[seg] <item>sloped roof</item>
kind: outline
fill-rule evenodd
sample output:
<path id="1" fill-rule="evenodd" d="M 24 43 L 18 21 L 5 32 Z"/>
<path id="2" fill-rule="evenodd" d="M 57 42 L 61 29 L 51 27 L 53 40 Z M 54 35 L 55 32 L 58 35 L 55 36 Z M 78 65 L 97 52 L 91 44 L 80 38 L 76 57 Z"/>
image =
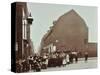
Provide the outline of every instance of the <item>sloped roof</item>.
<path id="1" fill-rule="evenodd" d="M 71 14 L 72 14 L 76 15 L 82 19 L 80 15 L 73 9 L 71 9 L 71 10 L 65 13 L 61 16 L 60 15 L 59 19 L 64 16 Z"/>
<path id="2" fill-rule="evenodd" d="M 57 22 L 53 24 L 55 25 L 48 31 L 50 32 L 48 32 L 44 35 L 42 40 L 44 40 L 48 38 L 48 37 L 52 32 L 54 28 L 54 26 L 55 28 L 57 24 L 58 26 L 59 21 L 64 20 L 65 20 L 64 22 L 68 23 L 69 22 L 69 23 L 73 23 L 80 20 L 80 21 L 84 23 L 83 25 L 85 25 L 83 26 L 87 28 L 87 24 L 86 26 L 85 22 L 81 17 L 75 10 L 71 9 L 71 10 L 66 13 L 65 13 L 59 17 L 57 21 L 54 22 Z M 74 18 L 75 21 L 73 21 Z M 70 21 L 68 21 L 69 19 Z M 67 22 L 66 21 L 67 20 Z"/>
<path id="3" fill-rule="evenodd" d="M 73 9 L 71 9 L 71 10 L 65 13 L 61 16 L 60 16 L 56 22 L 57 22 L 56 25 L 60 20 L 64 19 L 62 20 L 67 20 L 65 22 L 69 20 L 69 24 L 70 22 L 74 23 L 76 22 L 74 21 L 80 21 L 84 23 L 84 26 L 88 28 L 86 24 L 85 23 L 84 19 Z M 72 21 L 73 21 L 74 22 L 72 22 Z"/>

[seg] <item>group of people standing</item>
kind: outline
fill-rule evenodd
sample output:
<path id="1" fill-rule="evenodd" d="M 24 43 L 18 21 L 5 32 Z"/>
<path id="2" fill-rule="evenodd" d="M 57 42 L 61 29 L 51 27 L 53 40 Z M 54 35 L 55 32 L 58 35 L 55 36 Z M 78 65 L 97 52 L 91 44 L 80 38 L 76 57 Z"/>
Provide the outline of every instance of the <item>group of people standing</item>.
<path id="1" fill-rule="evenodd" d="M 78 53 L 77 52 L 73 52 L 67 53 L 61 52 L 63 53 L 56 53 L 52 54 L 52 55 L 49 60 L 49 64 L 47 64 L 51 67 L 53 67 L 60 66 L 58 67 L 62 66 L 65 66 L 74 62 L 74 58 L 76 63 L 78 62 Z"/>
<path id="2" fill-rule="evenodd" d="M 73 52 L 67 53 L 61 52 L 63 53 L 57 53 L 47 54 L 41 55 L 43 56 L 35 54 L 34 56 L 30 56 L 26 59 L 16 61 L 16 72 L 27 72 L 31 71 L 38 72 L 42 70 L 43 69 L 47 69 L 49 67 L 58 67 L 56 66 L 60 67 L 63 66 L 63 67 L 70 64 L 75 63 L 73 62 L 77 63 L 78 61 L 79 55 L 78 57 L 78 52 Z M 85 61 L 89 60 L 88 59 L 88 52 L 86 52 L 84 53 Z"/>
<path id="3" fill-rule="evenodd" d="M 20 73 L 21 72 L 27 72 L 31 71 L 38 72 L 42 70 L 40 69 L 46 69 L 47 67 L 48 60 L 47 59 L 47 55 L 45 56 L 40 56 L 36 54 L 34 56 L 30 56 L 26 59 L 21 60 L 23 59 L 16 61 L 16 72 Z"/>
<path id="4" fill-rule="evenodd" d="M 54 67 L 59 66 L 59 67 L 68 65 L 73 63 L 77 63 L 78 62 L 80 57 L 80 53 L 78 52 L 72 51 L 74 52 L 64 53 L 65 52 L 55 53 L 51 54 L 51 58 L 50 56 L 48 62 L 49 60 L 48 64 L 48 67 Z M 85 63 L 88 59 L 88 52 L 84 52 L 84 56 L 83 54 L 84 58 Z"/>

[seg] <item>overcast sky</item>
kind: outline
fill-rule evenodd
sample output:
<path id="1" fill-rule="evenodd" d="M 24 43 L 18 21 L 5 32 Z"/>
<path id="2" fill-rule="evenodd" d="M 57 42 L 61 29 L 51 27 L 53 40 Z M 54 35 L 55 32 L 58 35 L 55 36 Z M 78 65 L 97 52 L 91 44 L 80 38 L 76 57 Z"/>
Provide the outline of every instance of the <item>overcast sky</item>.
<path id="1" fill-rule="evenodd" d="M 54 24 L 52 24 L 54 20 L 57 20 L 60 16 L 69 11 L 72 9 L 74 9 L 85 21 L 89 29 L 89 42 L 97 42 L 97 8 L 92 6 L 92 7 L 87 6 L 83 6 L 67 5 L 51 4 L 31 3 L 27 3 L 28 7 L 28 10 L 31 12 L 32 16 L 34 19 L 33 23 L 31 27 L 31 38 L 33 42 L 33 44 L 35 48 L 36 51 L 34 52 L 37 52 L 38 48 L 40 45 L 41 40 L 43 36 L 49 29 L 49 27 L 53 25 Z"/>

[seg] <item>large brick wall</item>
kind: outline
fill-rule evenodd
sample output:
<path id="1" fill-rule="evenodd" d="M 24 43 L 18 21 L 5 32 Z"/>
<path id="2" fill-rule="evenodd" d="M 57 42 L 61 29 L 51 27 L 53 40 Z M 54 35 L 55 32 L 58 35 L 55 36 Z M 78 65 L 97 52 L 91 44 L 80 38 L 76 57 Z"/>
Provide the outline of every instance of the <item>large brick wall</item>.
<path id="1" fill-rule="evenodd" d="M 82 56 L 84 56 L 84 52 L 87 51 L 89 52 L 89 56 L 97 56 L 96 51 L 96 45 L 92 43 L 88 43 L 88 28 L 85 22 L 76 11 L 72 10 L 68 12 L 58 18 L 59 19 L 52 24 L 54 24 L 52 28 L 51 26 L 51 28 L 47 34 L 45 34 L 41 42 L 41 47 L 42 45 L 41 49 L 42 48 L 49 45 L 49 44 L 53 43 L 55 46 L 56 44 L 57 50 L 65 50 L 63 49 L 69 50 L 73 50 L 71 51 L 75 50 L 80 51 L 82 52 Z M 58 42 L 55 41 L 58 40 Z"/>

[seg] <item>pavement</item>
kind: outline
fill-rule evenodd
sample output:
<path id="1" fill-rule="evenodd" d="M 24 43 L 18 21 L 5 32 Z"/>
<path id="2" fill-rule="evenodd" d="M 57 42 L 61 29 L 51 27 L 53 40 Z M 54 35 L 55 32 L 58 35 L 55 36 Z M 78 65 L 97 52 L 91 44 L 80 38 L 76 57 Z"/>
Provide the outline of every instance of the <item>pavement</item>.
<path id="1" fill-rule="evenodd" d="M 79 60 L 76 64 L 75 62 L 72 64 L 66 65 L 64 68 L 63 66 L 59 67 L 53 67 L 45 69 L 42 69 L 42 72 L 51 71 L 58 71 L 65 70 L 69 70 L 82 69 L 86 69 L 97 68 L 97 58 L 95 57 L 91 58 L 90 57 L 86 63 L 84 60 L 84 58 L 79 59 Z"/>

